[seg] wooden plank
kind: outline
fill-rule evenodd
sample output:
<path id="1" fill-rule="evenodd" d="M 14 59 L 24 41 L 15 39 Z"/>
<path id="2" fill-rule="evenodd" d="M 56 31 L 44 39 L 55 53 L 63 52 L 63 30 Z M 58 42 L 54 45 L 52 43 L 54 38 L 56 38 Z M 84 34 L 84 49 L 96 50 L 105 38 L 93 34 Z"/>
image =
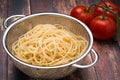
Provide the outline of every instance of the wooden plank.
<path id="1" fill-rule="evenodd" d="M 35 1 L 31 0 L 31 10 L 32 14 L 42 12 L 56 12 L 60 13 L 69 14 L 71 8 L 75 5 L 76 5 L 75 0 L 37 0 Z"/>
<path id="2" fill-rule="evenodd" d="M 7 4 L 8 3 L 7 9 L 8 7 L 8 11 L 7 16 L 15 15 L 18 14 L 16 15 L 21 14 L 27 15 L 31 14 L 30 7 L 30 1 L 28 0 L 8 0 Z"/>
<path id="3" fill-rule="evenodd" d="M 53 6 L 56 11 L 56 12 L 69 15 L 71 10 L 75 5 L 76 7 L 76 1 L 74 0 L 53 0 L 53 4 L 55 4 Z"/>
<path id="4" fill-rule="evenodd" d="M 7 69 L 8 71 L 7 66 L 7 59 L 8 61 L 7 56 L 3 48 L 2 42 L 3 32 L 3 28 L 2 23 L 6 16 L 7 12 L 7 1 L 5 0 L 0 0 L 0 80 L 7 80 Z"/>
<path id="5" fill-rule="evenodd" d="M 119 45 L 118 47 L 117 43 L 110 40 L 108 41 L 94 41 L 94 46 L 93 46 L 96 51 L 97 49 L 97 51 L 99 55 L 99 61 L 95 67 L 97 76 L 98 78 L 98 80 L 119 80 L 120 78 L 120 73 L 119 75 L 120 69 L 120 61 L 119 63 L 120 59 L 119 56 L 120 56 L 119 52 L 120 53 Z"/>
<path id="6" fill-rule="evenodd" d="M 7 5 L 7 16 L 17 15 L 20 14 L 21 15 L 22 14 L 27 15 L 31 14 L 30 9 L 30 1 L 28 0 L 8 0 Z M 8 79 L 6 80 L 28 80 L 29 77 L 24 74 L 15 67 L 11 61 L 9 57 L 8 60 Z"/>
<path id="7" fill-rule="evenodd" d="M 29 80 L 29 77 L 26 75 L 13 65 L 13 63 L 10 58 L 8 58 L 9 62 L 8 60 L 8 80 Z"/>
<path id="8" fill-rule="evenodd" d="M 79 1 L 81 0 L 76 0 L 77 4 L 77 5 L 81 5 L 85 6 L 93 4 L 95 4 L 101 1 L 102 0 L 83 0 Z"/>
<path id="9" fill-rule="evenodd" d="M 0 0 L 0 30 L 4 30 L 3 29 L 2 23 L 5 18 L 6 18 L 7 12 L 7 1 L 5 0 Z"/>
<path id="10" fill-rule="evenodd" d="M 7 55 L 4 50 L 2 45 L 2 41 L 3 31 L 0 30 L 0 79 L 3 80 L 7 80 L 7 72 L 8 68 L 7 67 L 7 61 L 8 63 Z"/>
<path id="11" fill-rule="evenodd" d="M 53 7 L 53 5 L 52 0 L 34 0 L 36 1 L 32 0 L 31 1 L 31 12 L 32 14 L 36 13 L 45 12 L 51 12 L 55 11 Z"/>

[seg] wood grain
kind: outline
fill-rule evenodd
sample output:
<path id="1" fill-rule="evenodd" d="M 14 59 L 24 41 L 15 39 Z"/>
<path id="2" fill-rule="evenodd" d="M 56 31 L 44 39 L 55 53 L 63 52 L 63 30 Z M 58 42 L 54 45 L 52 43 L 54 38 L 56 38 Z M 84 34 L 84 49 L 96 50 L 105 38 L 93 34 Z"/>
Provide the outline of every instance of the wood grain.
<path id="1" fill-rule="evenodd" d="M 15 67 L 10 59 L 11 58 L 8 58 L 4 49 L 3 50 L 2 41 L 2 37 L 4 33 L 5 30 L 2 25 L 3 20 L 7 17 L 12 15 L 21 14 L 27 15 L 44 12 L 55 12 L 69 15 L 71 9 L 77 5 L 88 5 L 99 2 L 101 0 L 0 0 L 0 80 L 43 80 L 41 79 L 35 79 L 30 77 L 26 75 L 20 71 Z M 118 42 L 111 40 L 104 41 L 94 40 L 93 47 L 98 53 L 99 57 L 99 60 L 95 67 L 88 68 L 82 69 L 77 69 L 76 71 L 69 75 L 61 79 L 57 79 L 60 80 L 120 80 L 120 42 L 120 38 Z M 83 64 L 89 64 L 94 60 L 94 56 L 93 54 L 89 54 L 84 60 L 83 58 Z M 111 0 L 119 6 L 120 6 L 120 1 L 118 0 Z"/>
<path id="2" fill-rule="evenodd" d="M 22 14 L 27 15 L 31 14 L 30 7 L 30 1 L 28 0 L 21 0 L 23 1 L 19 0 L 8 0 L 7 5 L 7 15 L 5 16 L 9 16 L 8 17 L 12 15 Z M 28 77 L 17 69 L 13 64 L 10 59 L 9 57 L 8 60 L 8 67 L 7 65 L 8 69 L 7 67 L 8 70 L 7 75 L 9 75 L 5 77 L 9 78 L 4 80 L 22 80 L 20 79 L 25 80 L 27 80 Z"/>
<path id="3" fill-rule="evenodd" d="M 112 79 L 119 80 L 120 78 L 120 73 L 119 75 L 120 69 L 119 70 L 120 66 L 120 61 L 119 63 L 120 59 L 119 57 L 120 55 L 119 53 L 120 51 L 119 47 L 117 43 L 113 41 L 96 41 L 98 40 L 94 41 L 94 46 L 93 44 L 94 49 L 98 52 L 99 56 L 99 61 L 97 65 L 95 67 L 98 79 L 99 80 L 114 80 Z"/>
<path id="4" fill-rule="evenodd" d="M 0 0 L 0 30 L 3 30 L 3 25 L 2 24 L 3 20 L 7 17 L 7 1 L 5 0 Z"/>
<path id="5" fill-rule="evenodd" d="M 7 10 L 7 1 L 5 0 L 0 0 L 0 80 L 7 80 L 7 76 L 6 78 L 8 69 L 7 66 L 7 60 L 8 62 L 7 56 L 3 48 L 2 41 L 3 33 L 3 29 L 4 31 L 2 24 L 3 20 L 6 18 Z"/>
<path id="6" fill-rule="evenodd" d="M 55 9 L 54 11 L 52 0 L 35 0 L 37 1 L 31 0 L 31 12 L 32 14 L 36 13 L 47 12 L 55 12 Z"/>
<path id="7" fill-rule="evenodd" d="M 28 0 L 8 0 L 7 5 L 7 16 L 15 15 L 18 14 L 22 14 L 27 15 L 31 14 L 30 7 L 30 1 Z"/>
<path id="8" fill-rule="evenodd" d="M 8 64 L 8 61 L 7 56 L 3 48 L 3 47 L 1 43 L 0 47 L 0 79 L 3 80 L 7 80 L 7 79 L 6 75 L 7 77 L 8 66 L 7 68 Z M 0 38 L 1 38 L 2 38 L 3 33 L 3 31 L 0 31 Z M 0 44 L 1 42 L 2 44 L 2 40 L 3 39 L 1 39 L 0 40 Z"/>

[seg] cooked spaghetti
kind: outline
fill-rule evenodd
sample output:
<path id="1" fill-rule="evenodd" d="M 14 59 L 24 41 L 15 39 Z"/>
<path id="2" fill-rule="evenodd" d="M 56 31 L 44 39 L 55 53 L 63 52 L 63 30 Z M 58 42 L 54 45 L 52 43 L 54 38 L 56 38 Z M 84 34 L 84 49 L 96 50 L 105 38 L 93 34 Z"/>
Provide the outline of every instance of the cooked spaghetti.
<path id="1" fill-rule="evenodd" d="M 63 29 L 62 25 L 43 24 L 42 24 L 39 24 L 29 31 L 23 35 L 19 37 L 19 39 L 15 42 L 13 43 L 12 47 L 12 51 L 13 55 L 22 61 L 23 61 L 29 64 L 40 66 L 56 66 L 65 64 L 70 62 L 80 57 L 84 52 L 87 47 L 88 43 L 88 41 L 83 37 L 79 35 L 79 36 L 72 33 L 71 32 L 64 29 Z"/>

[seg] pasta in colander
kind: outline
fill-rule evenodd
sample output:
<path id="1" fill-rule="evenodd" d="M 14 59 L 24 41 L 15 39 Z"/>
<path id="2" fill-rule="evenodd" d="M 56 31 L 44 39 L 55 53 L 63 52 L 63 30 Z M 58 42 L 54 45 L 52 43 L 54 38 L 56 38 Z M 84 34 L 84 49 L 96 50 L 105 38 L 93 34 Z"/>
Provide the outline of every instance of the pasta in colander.
<path id="1" fill-rule="evenodd" d="M 15 56 L 16 57 L 22 61 L 23 61 L 29 64 L 40 66 L 56 66 L 65 64 L 70 62 L 78 58 L 83 54 L 87 47 L 88 43 L 88 41 L 83 37 L 79 35 L 79 36 L 72 33 L 71 32 L 64 29 L 63 29 L 62 25 L 43 24 L 42 24 L 39 24 L 29 31 L 23 35 L 19 37 L 19 39 L 13 43 L 12 48 L 12 52 Z"/>

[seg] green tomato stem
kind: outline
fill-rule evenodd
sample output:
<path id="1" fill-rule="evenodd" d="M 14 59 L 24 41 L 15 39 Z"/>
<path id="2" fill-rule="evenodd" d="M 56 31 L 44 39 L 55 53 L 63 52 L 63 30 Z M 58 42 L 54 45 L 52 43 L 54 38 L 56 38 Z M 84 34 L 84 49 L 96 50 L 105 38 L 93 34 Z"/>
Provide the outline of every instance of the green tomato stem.
<path id="1" fill-rule="evenodd" d="M 104 11 L 102 15 L 102 20 L 106 20 L 106 11 Z"/>
<path id="2" fill-rule="evenodd" d="M 115 13 L 116 19 L 116 32 L 114 38 L 115 41 L 119 41 L 118 40 L 120 33 L 120 18 L 118 14 L 119 13 Z"/>
<path id="3" fill-rule="evenodd" d="M 88 9 L 84 10 L 88 13 L 90 13 L 90 10 L 95 6 L 97 5 L 95 4 L 93 4 L 89 6 Z"/>

